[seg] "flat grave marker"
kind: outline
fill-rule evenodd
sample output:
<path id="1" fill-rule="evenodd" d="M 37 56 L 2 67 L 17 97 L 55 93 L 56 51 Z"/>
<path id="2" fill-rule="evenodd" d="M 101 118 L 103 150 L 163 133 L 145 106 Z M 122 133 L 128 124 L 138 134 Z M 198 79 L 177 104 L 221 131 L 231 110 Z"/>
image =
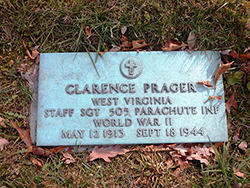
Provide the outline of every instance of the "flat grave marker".
<path id="1" fill-rule="evenodd" d="M 169 143 L 182 143 L 209 142 L 209 138 L 214 142 L 228 141 L 223 85 L 222 77 L 217 81 L 216 96 L 220 95 L 224 97 L 220 100 L 209 101 L 204 104 L 210 95 L 214 95 L 214 90 L 199 84 L 196 82 L 208 80 L 213 84 L 214 75 L 219 66 L 220 56 L 218 52 L 212 51 L 196 51 L 191 54 L 184 51 L 164 52 L 152 51 L 154 52 L 108 52 L 97 59 L 96 68 L 100 76 L 96 72 L 88 53 L 44 53 L 40 54 L 37 120 L 37 138 L 36 142 L 38 146 L 79 145 L 144 144 Z M 90 53 L 93 60 L 97 53 Z"/>

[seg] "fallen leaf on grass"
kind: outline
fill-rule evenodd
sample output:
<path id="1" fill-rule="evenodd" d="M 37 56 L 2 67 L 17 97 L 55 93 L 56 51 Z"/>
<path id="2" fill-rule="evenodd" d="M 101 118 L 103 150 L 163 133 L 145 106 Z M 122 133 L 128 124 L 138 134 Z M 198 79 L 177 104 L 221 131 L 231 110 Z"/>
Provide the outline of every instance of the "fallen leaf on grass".
<path id="1" fill-rule="evenodd" d="M 39 55 L 39 52 L 36 50 L 32 50 L 32 55 L 31 56 L 33 60 Z"/>
<path id="2" fill-rule="evenodd" d="M 166 151 L 173 150 L 171 149 L 166 145 L 162 144 L 158 146 L 153 145 L 147 146 L 145 147 L 144 151 L 148 152 L 153 151 L 153 152 Z"/>
<path id="3" fill-rule="evenodd" d="M 194 49 L 196 36 L 195 36 L 194 32 L 190 32 L 187 40 L 189 50 L 193 50 Z"/>
<path id="4" fill-rule="evenodd" d="M 26 147 L 32 146 L 32 143 L 31 138 L 29 132 L 29 130 L 26 131 L 21 128 L 22 127 L 19 127 L 17 123 L 13 122 L 11 122 L 12 126 L 18 131 L 19 135 L 24 143 L 28 146 Z"/>
<path id="5" fill-rule="evenodd" d="M 47 151 L 44 149 L 40 147 L 36 147 L 34 148 L 33 149 L 33 154 L 36 155 L 45 157 L 49 157 L 51 153 L 48 151 Z"/>
<path id="6" fill-rule="evenodd" d="M 239 57 L 239 56 L 235 51 L 234 49 L 230 54 L 227 54 L 233 57 L 234 58 L 238 59 Z"/>
<path id="7" fill-rule="evenodd" d="M 120 146 L 121 145 L 117 145 L 115 146 L 109 150 L 108 148 L 110 147 L 102 147 L 100 148 L 97 146 L 94 147 L 91 154 L 90 153 L 90 157 L 89 161 L 93 161 L 94 160 L 100 158 L 104 159 L 106 162 L 111 162 L 110 158 L 114 157 L 118 155 L 122 155 L 130 151 L 130 150 L 125 149 L 121 149 Z"/>
<path id="8" fill-rule="evenodd" d="M 29 58 L 32 59 L 32 54 L 31 56 L 29 49 L 28 51 L 27 46 L 25 42 L 24 43 L 24 39 L 23 41 L 22 39 L 23 45 Z"/>
<path id="9" fill-rule="evenodd" d="M 241 183 L 237 183 L 237 181 L 235 180 L 231 180 L 233 181 L 233 185 L 232 188 L 239 188 L 243 185 Z"/>
<path id="10" fill-rule="evenodd" d="M 209 164 L 208 160 L 203 158 L 198 154 L 196 153 L 197 154 L 193 154 L 189 156 L 187 156 L 188 161 L 189 160 L 196 160 L 200 161 L 200 162 L 205 164 L 208 165 Z"/>
<path id="11" fill-rule="evenodd" d="M 132 46 L 133 46 L 131 50 L 133 50 L 137 49 L 142 48 L 149 45 L 150 44 L 148 44 L 143 40 L 135 40 L 137 41 L 132 41 Z"/>
<path id="12" fill-rule="evenodd" d="M 35 60 L 35 59 L 39 54 L 39 53 L 36 49 L 32 50 L 32 55 L 30 52 L 28 48 L 27 47 L 26 42 L 25 44 L 24 40 L 22 40 L 23 44 L 24 47 L 29 58 L 33 61 Z"/>
<path id="13" fill-rule="evenodd" d="M 197 153 L 199 155 L 203 155 L 205 157 L 212 155 L 210 153 L 210 148 L 207 148 L 204 144 L 203 147 L 201 147 L 195 146 L 193 150 L 194 150 L 194 153 Z"/>
<path id="14" fill-rule="evenodd" d="M 0 138 L 0 151 L 2 151 L 5 145 L 9 143 L 6 139 Z"/>
<path id="15" fill-rule="evenodd" d="M 207 81 L 198 81 L 197 84 L 203 84 L 204 86 L 214 88 L 214 86 L 209 83 L 211 82 Z"/>
<path id="16" fill-rule="evenodd" d="M 166 162 L 164 162 L 168 165 L 166 166 L 170 166 L 173 162 L 173 161 L 171 157 L 170 156 Z"/>
<path id="17" fill-rule="evenodd" d="M 186 148 L 181 144 L 177 145 L 170 147 L 174 149 L 174 150 L 179 151 L 182 156 L 186 156 L 186 151 L 187 153 L 190 149 L 191 148 Z"/>
<path id="18" fill-rule="evenodd" d="M 13 67 L 12 66 L 14 63 L 13 59 L 12 61 L 11 59 L 9 62 L 9 67 Z"/>
<path id="19" fill-rule="evenodd" d="M 243 178 L 246 174 L 239 171 L 233 174 L 237 175 L 239 177 Z"/>
<path id="20" fill-rule="evenodd" d="M 192 155 L 194 152 L 194 150 L 192 146 L 189 151 L 187 153 L 188 155 Z"/>
<path id="21" fill-rule="evenodd" d="M 222 51 L 218 52 L 223 55 L 228 55 L 231 50 L 224 50 Z"/>
<path id="22" fill-rule="evenodd" d="M 65 161 L 66 164 L 69 164 L 75 162 L 75 160 L 71 154 L 67 152 L 63 153 L 62 153 L 64 157 L 62 160 Z"/>
<path id="23" fill-rule="evenodd" d="M 100 56 L 103 56 L 105 52 L 98 52 Z"/>
<path id="24" fill-rule="evenodd" d="M 250 59 L 250 54 L 240 54 L 241 59 L 242 58 L 245 58 Z"/>
<path id="25" fill-rule="evenodd" d="M 7 127 L 3 121 L 9 121 L 7 120 L 6 120 L 0 117 L 0 125 L 5 128 L 7 128 Z"/>
<path id="26" fill-rule="evenodd" d="M 232 139 L 233 139 L 234 143 L 237 143 L 240 139 L 240 134 L 241 128 L 242 127 L 238 128 L 235 134 Z"/>
<path id="27" fill-rule="evenodd" d="M 244 51 L 243 53 L 245 53 L 249 51 L 250 51 L 250 46 L 248 46 Z"/>
<path id="28" fill-rule="evenodd" d="M 129 40 L 126 36 L 122 35 L 121 41 L 124 42 L 130 41 Z M 132 45 L 131 46 L 132 48 Z"/>
<path id="29" fill-rule="evenodd" d="M 215 85 L 216 87 L 216 84 L 221 74 L 227 71 L 227 69 L 228 69 L 232 66 L 230 65 L 234 62 L 230 62 L 232 63 L 223 64 L 219 67 L 215 74 L 214 86 Z"/>
<path id="30" fill-rule="evenodd" d="M 123 36 L 127 30 L 127 27 L 125 26 L 121 28 L 121 32 Z"/>
<path id="31" fill-rule="evenodd" d="M 128 41 L 126 41 L 122 43 L 121 48 L 122 48 L 121 51 L 127 51 L 132 50 L 130 48 L 132 47 L 132 43 Z"/>
<path id="32" fill-rule="evenodd" d="M 38 65 L 39 65 L 40 59 L 40 55 L 38 55 L 35 60 L 35 64 Z"/>
<path id="33" fill-rule="evenodd" d="M 186 168 L 190 168 L 190 163 L 189 165 L 188 161 L 184 161 L 179 158 L 178 161 L 179 166 L 180 164 L 180 170 L 182 171 Z"/>
<path id="34" fill-rule="evenodd" d="M 112 45 L 112 49 L 109 50 L 109 52 L 117 52 L 121 49 L 120 48 L 113 44 L 110 45 Z"/>
<path id="35" fill-rule="evenodd" d="M 29 83 L 30 85 L 34 85 L 33 79 L 37 76 L 38 76 L 38 68 L 34 68 L 33 73 L 31 73 L 31 69 L 24 74 L 23 73 L 21 70 L 21 76 L 26 79 Z"/>
<path id="36" fill-rule="evenodd" d="M 225 104 L 226 109 L 229 114 L 230 112 L 231 106 L 233 106 L 236 110 L 238 107 L 238 106 L 235 100 L 235 89 L 232 94 L 228 100 Z"/>
<path id="37" fill-rule="evenodd" d="M 209 148 L 211 149 L 209 149 L 211 153 L 215 154 L 216 153 L 214 152 L 218 153 L 218 149 L 220 145 L 221 147 L 223 144 L 223 142 L 220 142 L 216 143 L 213 145 L 214 149 L 211 147 Z M 215 148 L 215 151 L 214 150 Z"/>
<path id="38" fill-rule="evenodd" d="M 172 173 L 173 175 L 177 177 L 180 177 L 181 172 L 180 168 L 178 168 L 173 172 Z"/>
<path id="39" fill-rule="evenodd" d="M 162 49 L 164 52 L 169 51 L 174 51 L 186 46 L 188 46 L 188 45 L 182 42 L 175 41 L 169 40 L 171 39 L 166 39 L 165 45 L 162 47 Z"/>
<path id="40" fill-rule="evenodd" d="M 60 152 L 66 148 L 68 146 L 57 146 L 59 147 L 55 147 L 50 149 L 45 149 L 48 151 L 52 153 L 55 153 L 56 154 Z"/>
<path id="41" fill-rule="evenodd" d="M 41 168 L 43 167 L 42 163 L 36 159 L 34 157 L 33 159 L 32 157 L 31 162 Z"/>
<path id="42" fill-rule="evenodd" d="M 245 153 L 247 150 L 247 142 L 246 141 L 242 141 L 238 146 L 238 148 L 244 151 Z"/>
<path id="43" fill-rule="evenodd" d="M 213 98 L 217 100 L 219 100 L 224 96 L 219 95 L 218 97 L 214 96 L 209 96 L 209 98 L 203 103 L 205 103 L 211 99 L 213 99 Z"/>
<path id="44" fill-rule="evenodd" d="M 86 26 L 85 30 L 87 38 L 89 38 L 91 34 L 91 32 L 89 26 Z"/>

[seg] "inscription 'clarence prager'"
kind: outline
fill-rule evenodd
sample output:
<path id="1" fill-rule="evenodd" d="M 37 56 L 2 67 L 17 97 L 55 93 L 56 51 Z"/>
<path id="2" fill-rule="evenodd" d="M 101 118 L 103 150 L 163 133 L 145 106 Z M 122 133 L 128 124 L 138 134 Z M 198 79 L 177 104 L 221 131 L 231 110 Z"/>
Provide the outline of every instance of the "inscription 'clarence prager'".
<path id="1" fill-rule="evenodd" d="M 75 94 L 103 94 L 124 93 L 136 93 L 136 86 L 134 83 L 128 84 L 124 83 L 120 84 L 119 83 L 113 84 L 101 83 L 103 84 L 92 84 L 90 87 L 87 83 L 81 90 L 79 84 L 68 84 L 65 88 L 66 93 L 70 95 Z M 160 86 L 156 83 L 144 83 L 143 85 L 143 89 L 144 93 L 149 93 L 147 92 L 156 93 L 168 93 L 170 92 L 175 93 L 179 92 L 184 93 L 189 92 L 197 92 L 196 87 L 195 89 L 195 84 L 191 82 L 186 83 L 180 82 L 182 83 L 172 83 L 168 85 L 164 83 Z"/>

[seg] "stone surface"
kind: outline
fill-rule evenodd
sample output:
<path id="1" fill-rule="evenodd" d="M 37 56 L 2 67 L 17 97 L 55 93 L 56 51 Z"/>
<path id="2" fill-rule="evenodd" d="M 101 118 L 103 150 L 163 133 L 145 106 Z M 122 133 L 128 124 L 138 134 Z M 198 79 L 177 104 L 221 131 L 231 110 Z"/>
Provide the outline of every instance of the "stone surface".
<path id="1" fill-rule="evenodd" d="M 209 80 L 213 85 L 214 75 L 219 65 L 220 59 L 219 53 L 210 51 L 203 52 L 197 51 L 190 54 L 184 51 L 176 52 L 106 52 L 103 57 L 99 56 L 96 65 L 100 78 L 98 75 L 87 53 L 45 53 L 40 56 L 38 101 L 37 126 L 37 146 L 62 145 L 97 145 L 153 143 L 178 143 L 209 142 L 208 136 L 214 142 L 227 141 L 227 130 L 223 87 L 222 78 L 217 81 L 216 96 L 223 95 L 222 100 L 211 100 L 204 104 L 208 97 L 214 94 L 214 90 L 205 87 L 196 82 Z M 94 61 L 97 53 L 90 53 Z"/>

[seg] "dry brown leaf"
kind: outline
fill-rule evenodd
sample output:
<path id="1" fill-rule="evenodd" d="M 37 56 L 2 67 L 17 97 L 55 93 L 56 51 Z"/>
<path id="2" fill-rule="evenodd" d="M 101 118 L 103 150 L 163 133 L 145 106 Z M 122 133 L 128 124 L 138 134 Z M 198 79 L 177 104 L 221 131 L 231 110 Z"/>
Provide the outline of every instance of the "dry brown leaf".
<path id="1" fill-rule="evenodd" d="M 9 62 L 9 67 L 13 67 L 12 66 L 14 63 L 13 59 L 12 61 L 11 59 Z"/>
<path id="2" fill-rule="evenodd" d="M 99 55 L 103 56 L 105 52 L 99 52 Z"/>
<path id="3" fill-rule="evenodd" d="M 124 42 L 130 41 L 129 40 L 126 36 L 122 35 L 121 41 Z M 132 46 L 131 45 L 131 47 L 132 47 Z"/>
<path id="4" fill-rule="evenodd" d="M 121 32 L 123 36 L 127 30 L 127 27 L 125 26 L 121 28 Z"/>
<path id="5" fill-rule="evenodd" d="M 41 168 L 43 167 L 42 163 L 36 159 L 34 157 L 33 159 L 32 157 L 31 162 Z"/>
<path id="6" fill-rule="evenodd" d="M 219 95 L 218 97 L 213 96 L 209 96 L 209 98 L 203 103 L 205 103 L 211 99 L 213 99 L 213 98 L 217 100 L 219 100 L 224 96 Z"/>
<path id="7" fill-rule="evenodd" d="M 242 58 L 245 58 L 250 59 L 250 54 L 240 54 L 241 59 Z"/>
<path id="8" fill-rule="evenodd" d="M 195 46 L 195 43 L 196 37 L 194 33 L 195 32 L 190 32 L 188 38 L 187 42 L 188 44 L 189 50 L 193 50 Z"/>
<path id="9" fill-rule="evenodd" d="M 135 40 L 137 41 L 132 41 L 132 46 L 133 46 L 131 50 L 133 50 L 137 49 L 142 48 L 149 45 L 150 44 L 148 44 L 143 40 Z"/>
<path id="10" fill-rule="evenodd" d="M 91 34 L 91 32 L 89 26 L 86 26 L 85 30 L 87 38 L 89 38 Z"/>
<path id="11" fill-rule="evenodd" d="M 33 148 L 35 148 L 33 146 L 29 146 L 28 149 L 28 150 L 25 155 L 25 156 L 29 153 L 33 152 Z"/>
<path id="12" fill-rule="evenodd" d="M 49 157 L 51 153 L 45 149 L 44 149 L 40 147 L 37 147 L 33 148 L 33 154 L 36 155 L 40 156 Z"/>
<path id="13" fill-rule="evenodd" d="M 40 60 L 40 56 L 39 53 L 35 60 L 35 64 L 38 65 L 39 65 Z"/>
<path id="14" fill-rule="evenodd" d="M 191 147 L 189 151 L 187 153 L 188 155 L 192 155 L 194 152 L 193 147 Z"/>
<path id="15" fill-rule="evenodd" d="M 221 147 L 223 144 L 223 142 L 219 142 L 217 143 L 216 143 L 212 146 L 214 146 L 214 149 L 211 147 L 209 148 L 211 149 L 209 149 L 211 153 L 215 154 L 216 153 L 214 152 L 218 153 L 218 149 L 220 145 Z M 214 150 L 215 149 L 215 151 Z"/>
<path id="16" fill-rule="evenodd" d="M 27 147 L 32 146 L 32 143 L 31 138 L 29 132 L 29 130 L 26 131 L 21 128 L 16 124 L 18 123 L 12 122 L 11 121 L 12 126 L 19 132 L 19 135 L 24 143 L 25 143 Z"/>
<path id="17" fill-rule="evenodd" d="M 231 50 L 222 50 L 224 51 L 219 51 L 220 54 L 224 55 L 228 55 Z"/>
<path id="18" fill-rule="evenodd" d="M 179 158 L 178 161 L 179 166 L 180 164 L 180 170 L 182 171 L 186 168 L 190 168 L 190 163 L 189 165 L 188 161 L 184 161 Z"/>
<path id="19" fill-rule="evenodd" d="M 173 150 L 171 149 L 165 145 L 163 144 L 162 144 L 158 146 L 153 145 L 147 146 L 145 147 L 144 151 L 149 152 L 154 151 L 152 152 L 162 151 L 166 151 Z"/>
<path id="20" fill-rule="evenodd" d="M 165 45 L 162 47 L 162 49 L 164 52 L 169 51 L 174 51 L 180 49 L 180 48 L 188 46 L 188 45 L 182 42 L 173 41 L 169 39 L 166 39 Z"/>
<path id="21" fill-rule="evenodd" d="M 69 164 L 75 162 L 75 160 L 71 154 L 67 152 L 63 153 L 65 152 L 62 153 L 64 157 L 62 160 L 65 161 L 66 164 Z"/>
<path id="22" fill-rule="evenodd" d="M 212 155 L 210 153 L 210 148 L 207 148 L 204 144 L 203 147 L 201 147 L 195 146 L 194 149 L 194 153 L 197 153 L 199 155 L 203 155 L 205 157 Z"/>
<path id="23" fill-rule="evenodd" d="M 24 47 L 29 58 L 33 61 L 34 61 L 39 54 L 40 53 L 36 50 L 38 49 L 33 49 L 32 51 L 32 55 L 30 52 L 28 48 L 27 47 L 26 42 L 25 44 L 24 40 L 22 40 L 23 44 Z"/>
<path id="24" fill-rule="evenodd" d="M 126 48 L 131 48 L 132 47 L 132 43 L 128 41 L 126 41 L 122 43 L 121 47 Z"/>
<path id="25" fill-rule="evenodd" d="M 198 154 L 196 153 L 197 154 L 193 154 L 189 156 L 187 156 L 188 161 L 189 160 L 196 160 L 200 161 L 200 162 L 205 164 L 208 165 L 209 164 L 208 160 L 203 158 Z"/>
<path id="26" fill-rule="evenodd" d="M 0 151 L 2 151 L 5 145 L 7 145 L 9 143 L 6 139 L 0 138 Z"/>
<path id="27" fill-rule="evenodd" d="M 26 79 L 29 83 L 30 85 L 34 85 L 33 79 L 37 76 L 38 76 L 38 68 L 34 68 L 33 73 L 31 73 L 31 69 L 24 74 L 23 73 L 21 70 L 21 76 Z"/>
<path id="28" fill-rule="evenodd" d="M 50 149 L 45 149 L 48 151 L 52 153 L 56 153 L 55 154 L 60 152 L 66 148 L 68 146 L 57 146 L 59 147 L 55 147 Z"/>
<path id="29" fill-rule="evenodd" d="M 32 60 L 32 56 L 30 52 L 27 47 L 26 42 L 25 44 L 24 40 L 22 40 L 23 44 L 24 47 L 29 58 Z"/>
<path id="30" fill-rule="evenodd" d="M 233 57 L 234 58 L 238 59 L 239 57 L 239 56 L 236 52 L 234 49 L 230 54 L 227 54 Z"/>
<path id="31" fill-rule="evenodd" d="M 245 53 L 249 51 L 250 51 L 250 46 L 248 46 L 244 51 L 243 53 Z"/>
<path id="32" fill-rule="evenodd" d="M 236 110 L 238 107 L 238 106 L 235 100 L 235 89 L 232 94 L 228 100 L 225 104 L 226 109 L 229 114 L 230 112 L 231 106 L 233 106 Z"/>
<path id="33" fill-rule="evenodd" d="M 219 143 L 215 143 L 214 147 L 217 152 L 218 152 L 219 145 L 220 146 L 224 145 L 223 144 L 223 142 L 217 142 Z"/>
<path id="34" fill-rule="evenodd" d="M 186 151 L 187 153 L 190 149 L 191 148 L 186 148 L 181 144 L 177 145 L 170 147 L 174 149 L 174 150 L 179 151 L 182 156 L 186 156 Z"/>
<path id="35" fill-rule="evenodd" d="M 240 132 L 242 128 L 240 128 L 242 127 L 238 128 L 235 134 L 232 139 L 233 139 L 234 143 L 237 143 L 240 139 Z"/>
<path id="36" fill-rule="evenodd" d="M 96 159 L 101 158 L 105 160 L 107 162 L 111 162 L 110 158 L 114 157 L 118 155 L 121 155 L 126 154 L 124 153 L 131 151 L 126 149 L 122 149 L 121 150 L 120 145 L 115 145 L 114 147 L 109 150 L 109 147 L 102 147 L 100 148 L 97 146 L 94 147 L 90 155 L 90 157 L 89 161 L 92 161 Z"/>
<path id="37" fill-rule="evenodd" d="M 5 128 L 7 128 L 7 127 L 3 121 L 9 121 L 7 120 L 6 120 L 0 117 L 0 125 Z"/>
<path id="38" fill-rule="evenodd" d="M 166 166 L 170 166 L 173 162 L 172 157 L 169 157 L 167 161 L 165 163 L 168 165 Z"/>
<path id="39" fill-rule="evenodd" d="M 181 173 L 181 172 L 180 168 L 178 168 L 173 172 L 172 173 L 173 175 L 177 177 L 180 177 Z"/>
<path id="40" fill-rule="evenodd" d="M 242 141 L 238 146 L 238 148 L 244 151 L 245 153 L 247 150 L 247 142 L 246 141 Z"/>
<path id="41" fill-rule="evenodd" d="M 112 45 L 112 49 L 109 50 L 109 52 L 117 52 L 121 49 L 119 47 L 113 44 L 110 45 Z"/>
<path id="42" fill-rule="evenodd" d="M 243 178 L 246 174 L 239 171 L 237 172 L 233 173 L 239 177 Z"/>
<path id="43" fill-rule="evenodd" d="M 214 86 L 209 83 L 211 82 L 207 81 L 198 81 L 197 84 L 203 84 L 204 86 L 214 88 Z"/>
<path id="44" fill-rule="evenodd" d="M 235 180 L 231 180 L 233 181 L 233 185 L 232 188 L 239 188 L 243 185 L 241 183 L 237 183 L 237 181 Z"/>
<path id="45" fill-rule="evenodd" d="M 215 78 L 214 83 L 216 87 L 216 84 L 221 74 L 227 71 L 227 68 L 228 70 L 231 66 L 231 65 L 233 62 L 225 64 L 224 64 L 219 67 L 215 74 Z"/>
<path id="46" fill-rule="evenodd" d="M 39 54 L 40 53 L 36 50 L 32 50 L 32 57 L 31 55 L 32 59 L 33 61 Z"/>

